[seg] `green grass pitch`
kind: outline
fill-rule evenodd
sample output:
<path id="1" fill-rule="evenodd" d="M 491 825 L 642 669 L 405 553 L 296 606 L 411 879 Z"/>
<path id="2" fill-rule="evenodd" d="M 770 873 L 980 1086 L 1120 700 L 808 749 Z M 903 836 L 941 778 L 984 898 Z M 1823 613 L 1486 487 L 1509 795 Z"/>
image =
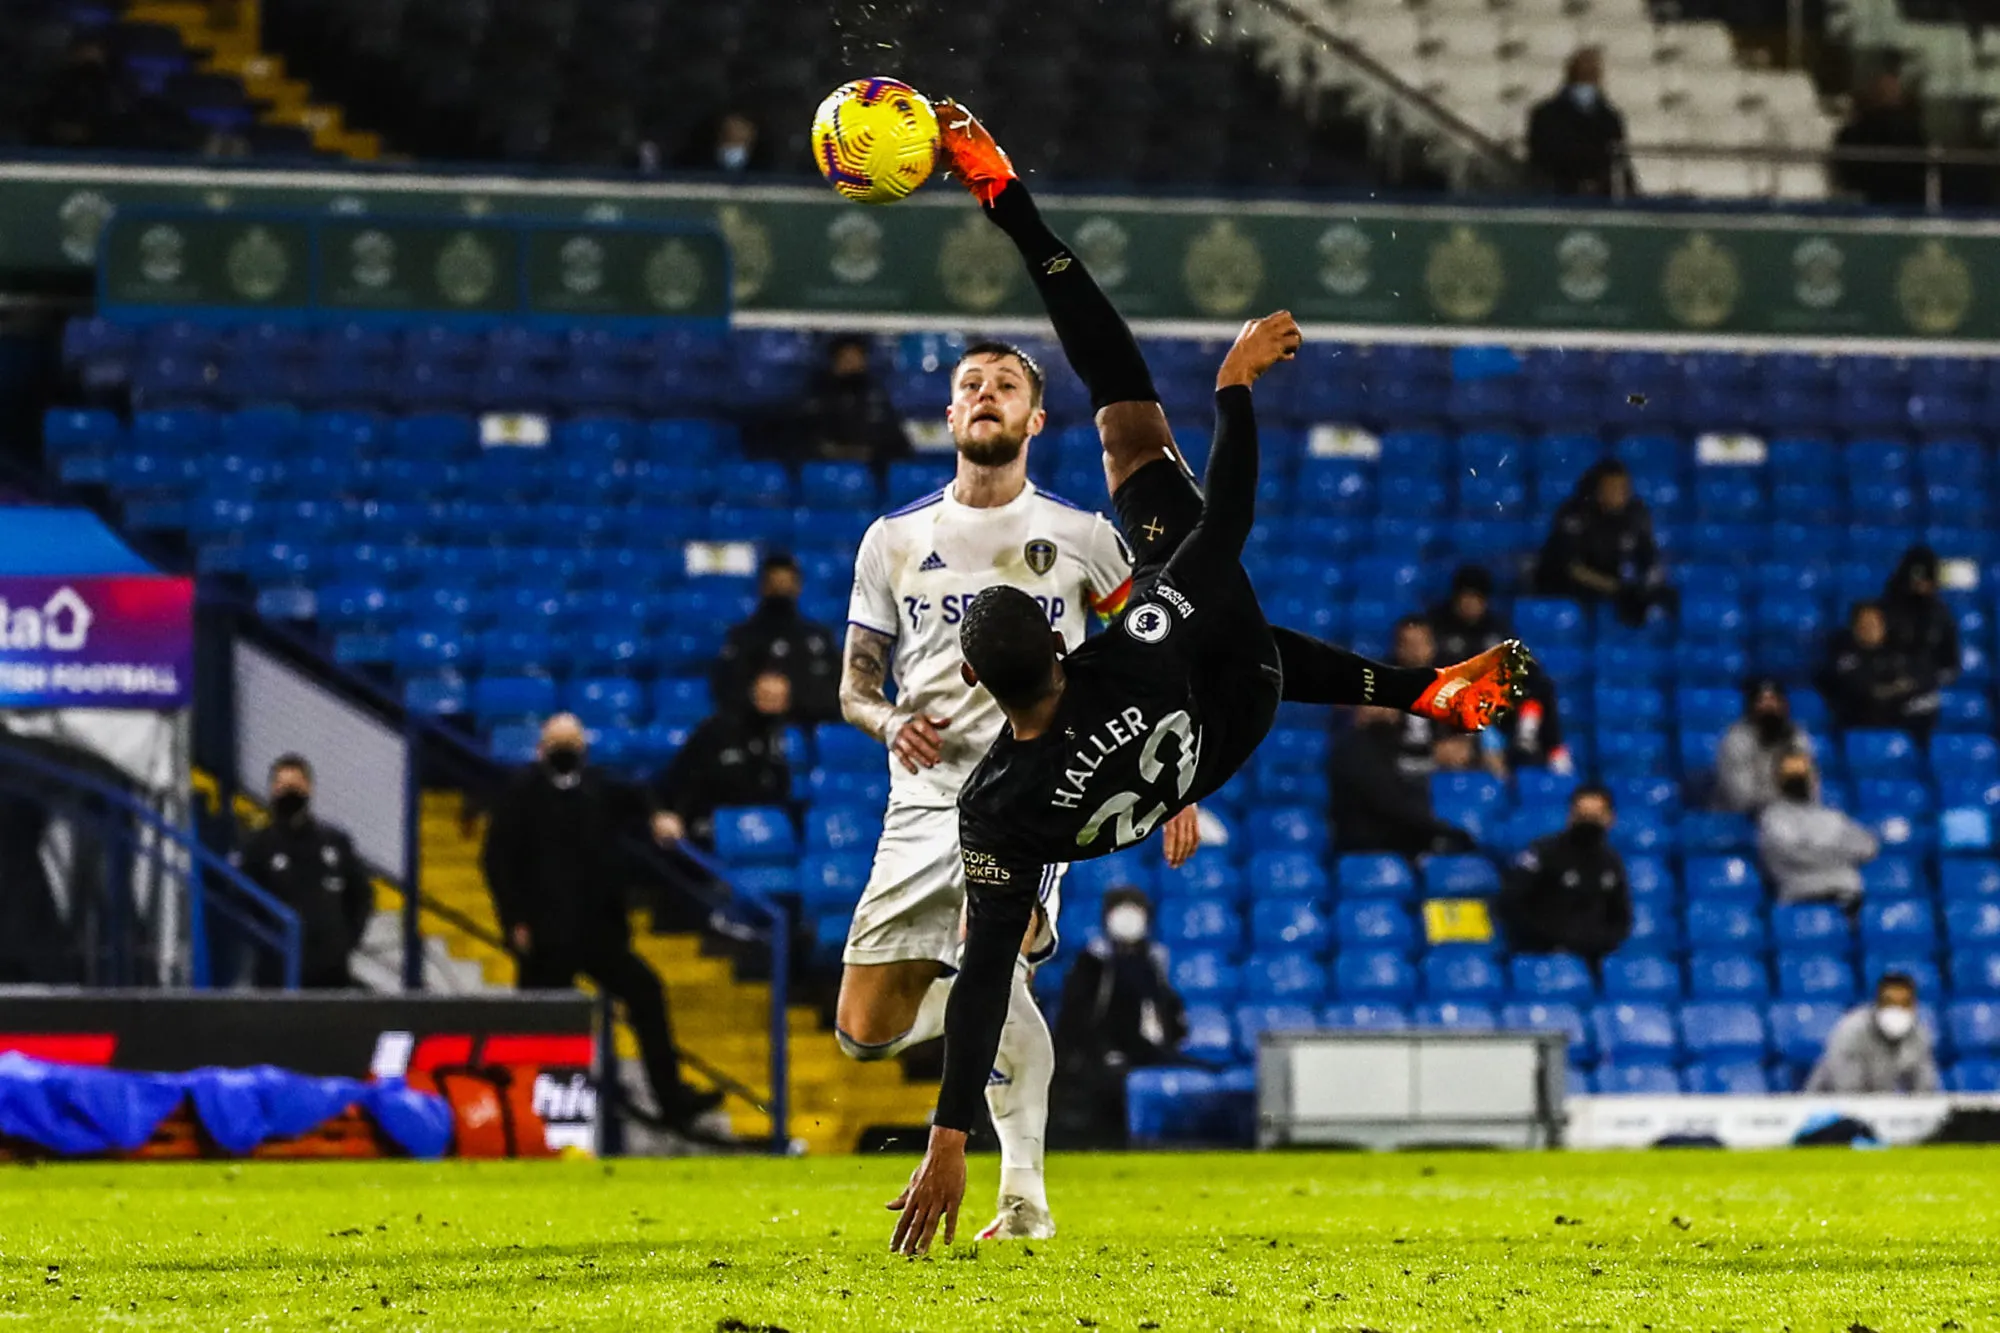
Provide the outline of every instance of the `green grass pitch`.
<path id="1" fill-rule="evenodd" d="M 1049 1170 L 1061 1237 L 1051 1242 L 973 1245 L 968 1238 L 991 1214 L 995 1159 L 977 1157 L 959 1244 L 918 1263 L 889 1256 L 890 1215 L 881 1208 L 913 1164 L 910 1158 L 503 1163 L 64 1165 L 0 1168 L 0 1325 L 38 1330 L 338 1328 L 732 1330 L 1246 1329 L 1409 1330 L 2000 1330 L 2000 1152 L 1946 1149 L 1869 1152 L 1831 1149 L 1771 1153 L 1056 1156 Z"/>

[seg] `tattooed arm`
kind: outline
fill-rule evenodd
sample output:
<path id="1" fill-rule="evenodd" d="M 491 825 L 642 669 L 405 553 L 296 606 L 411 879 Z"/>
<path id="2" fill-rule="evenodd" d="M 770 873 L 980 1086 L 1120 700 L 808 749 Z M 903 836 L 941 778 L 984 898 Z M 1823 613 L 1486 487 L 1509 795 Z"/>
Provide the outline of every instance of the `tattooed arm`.
<path id="1" fill-rule="evenodd" d="M 894 640 L 860 624 L 849 624 L 840 689 L 841 712 L 848 722 L 870 735 L 885 741 L 899 762 L 910 772 L 936 765 L 941 757 L 942 741 L 939 732 L 950 725 L 950 719 L 920 714 L 905 718 L 887 698 L 884 690 Z"/>

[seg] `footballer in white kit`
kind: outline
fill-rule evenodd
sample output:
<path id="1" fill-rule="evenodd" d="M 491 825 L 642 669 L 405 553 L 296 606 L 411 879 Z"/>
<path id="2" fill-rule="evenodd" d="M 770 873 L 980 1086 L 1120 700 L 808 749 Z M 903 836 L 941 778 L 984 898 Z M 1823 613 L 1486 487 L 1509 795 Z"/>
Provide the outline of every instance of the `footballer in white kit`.
<path id="1" fill-rule="evenodd" d="M 952 396 L 946 415 L 958 453 L 956 476 L 946 489 L 885 516 L 870 526 L 857 559 L 840 690 L 843 716 L 888 747 L 893 786 L 871 874 L 850 928 L 835 1019 L 841 1049 L 858 1060 L 884 1060 L 939 1034 L 958 959 L 965 897 L 957 804 L 960 788 L 1001 731 L 1003 716 L 989 693 L 966 680 L 958 635 L 964 612 L 983 588 L 1010 585 L 1038 599 L 1067 648 L 1083 640 L 1089 615 L 1115 616 L 1128 592 L 1131 558 L 1109 520 L 1036 489 L 1027 479 L 1025 450 L 1044 423 L 1041 369 L 1020 349 L 997 342 L 968 346 L 952 373 Z M 1054 1065 L 1053 1040 L 1028 988 L 1033 965 L 1054 950 L 1061 866 L 1049 867 L 1016 973 L 987 1098 L 1001 1152 L 1000 1210 L 981 1238 L 1041 1238 L 1055 1234 L 1042 1177 L 1048 1091 Z M 1197 842 L 1192 809 L 1165 829 L 1168 860 L 1178 865 Z"/>
<path id="2" fill-rule="evenodd" d="M 963 612 L 980 590 L 999 583 L 1033 595 L 1070 648 L 1083 641 L 1088 617 L 1116 615 L 1129 588 L 1130 562 L 1121 539 L 1107 519 L 1039 489 L 1024 479 L 1018 496 L 996 507 L 974 508 L 957 501 L 951 486 L 877 520 L 866 533 L 857 556 L 849 622 L 892 639 L 897 721 L 920 715 L 940 719 L 936 765 L 912 768 L 891 756 L 891 794 L 870 880 L 855 914 L 842 961 L 867 965 L 929 958 L 948 965 L 955 963 L 964 895 L 956 803 L 961 786 L 999 734 L 1004 718 L 989 693 L 964 683 L 958 637 Z M 1037 963 L 1053 951 L 1059 866 L 1041 888 L 1045 914 L 1029 958 Z"/>

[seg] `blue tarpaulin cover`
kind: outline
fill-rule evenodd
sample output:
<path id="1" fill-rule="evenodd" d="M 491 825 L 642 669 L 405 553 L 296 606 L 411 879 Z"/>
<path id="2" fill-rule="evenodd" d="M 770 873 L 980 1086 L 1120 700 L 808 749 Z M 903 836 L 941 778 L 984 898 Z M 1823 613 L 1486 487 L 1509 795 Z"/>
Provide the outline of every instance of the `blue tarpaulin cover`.
<path id="1" fill-rule="evenodd" d="M 268 1139 L 300 1135 L 357 1104 L 369 1113 L 392 1141 L 415 1158 L 437 1158 L 450 1147 L 453 1118 L 448 1104 L 436 1095 L 413 1090 L 400 1082 L 366 1083 L 351 1079 L 311 1077 L 267 1065 L 243 1069 L 207 1068 L 172 1074 L 140 1073 L 43 1062 L 13 1052 L 0 1054 L 0 1135 L 24 1139 L 66 1156 L 137 1149 L 186 1097 L 205 1130 L 225 1151 L 242 1155 Z"/>

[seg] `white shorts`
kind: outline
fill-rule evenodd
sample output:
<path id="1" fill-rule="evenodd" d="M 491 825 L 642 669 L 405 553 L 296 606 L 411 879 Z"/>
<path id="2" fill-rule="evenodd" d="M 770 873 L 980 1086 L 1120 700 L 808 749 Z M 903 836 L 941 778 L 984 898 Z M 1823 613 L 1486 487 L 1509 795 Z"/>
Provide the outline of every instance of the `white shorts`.
<path id="1" fill-rule="evenodd" d="M 918 960 L 938 961 L 955 970 L 959 959 L 965 891 L 958 833 L 958 810 L 952 806 L 901 806 L 890 803 L 868 883 L 854 914 L 843 955 L 843 963 L 869 965 Z M 1060 882 L 1068 866 L 1059 864 L 1047 867 L 1039 891 L 1041 912 L 1028 961 L 1039 964 L 1054 954 L 1058 943 L 1056 924 L 1060 909 Z"/>

